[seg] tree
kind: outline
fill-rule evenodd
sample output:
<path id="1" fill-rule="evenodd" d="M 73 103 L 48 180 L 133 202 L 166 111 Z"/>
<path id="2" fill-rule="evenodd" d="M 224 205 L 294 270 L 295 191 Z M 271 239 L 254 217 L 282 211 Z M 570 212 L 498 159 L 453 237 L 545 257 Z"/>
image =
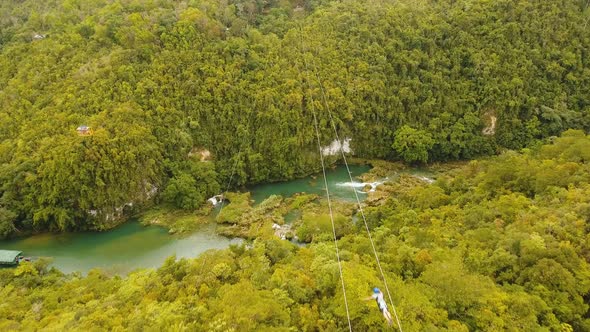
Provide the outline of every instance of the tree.
<path id="1" fill-rule="evenodd" d="M 392 146 L 395 151 L 401 156 L 403 160 L 409 163 L 420 162 L 425 164 L 428 160 L 428 152 L 433 146 L 435 141 L 433 139 L 431 134 L 423 130 L 418 130 L 406 125 L 404 125 L 396 132 L 394 142 Z"/>
<path id="2" fill-rule="evenodd" d="M 0 207 L 0 238 L 5 238 L 13 234 L 15 230 L 14 223 L 17 217 L 16 213 L 7 209 L 3 207 Z"/>
<path id="3" fill-rule="evenodd" d="M 198 190 L 197 184 L 195 179 L 189 175 L 184 173 L 171 179 L 163 192 L 163 196 L 166 201 L 173 203 L 176 207 L 187 210 L 194 209 L 201 205 L 205 198 L 202 192 Z"/>

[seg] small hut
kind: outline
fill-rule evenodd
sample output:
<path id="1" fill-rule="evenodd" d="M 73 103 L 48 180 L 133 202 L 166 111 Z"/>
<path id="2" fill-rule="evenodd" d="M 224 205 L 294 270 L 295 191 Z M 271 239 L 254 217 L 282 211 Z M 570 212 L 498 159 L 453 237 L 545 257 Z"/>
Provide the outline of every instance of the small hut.
<path id="1" fill-rule="evenodd" d="M 9 250 L 0 250 L 0 265 L 14 265 L 18 264 L 19 260 L 19 258 L 22 252 L 21 251 Z"/>
<path id="2" fill-rule="evenodd" d="M 79 136 L 89 136 L 93 134 L 93 129 L 85 125 L 81 125 L 76 129 L 77 131 Z"/>

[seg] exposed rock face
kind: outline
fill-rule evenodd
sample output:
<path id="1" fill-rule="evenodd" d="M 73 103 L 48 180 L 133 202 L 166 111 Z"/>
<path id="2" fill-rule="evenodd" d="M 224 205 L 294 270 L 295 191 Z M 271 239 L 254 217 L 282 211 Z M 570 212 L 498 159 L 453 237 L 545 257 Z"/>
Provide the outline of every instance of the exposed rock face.
<path id="1" fill-rule="evenodd" d="M 482 134 L 484 135 L 491 136 L 495 134 L 496 128 L 497 117 L 495 116 L 495 112 L 491 111 L 487 111 L 484 116 L 484 120 L 486 123 L 486 127 L 482 130 Z"/>
<path id="2" fill-rule="evenodd" d="M 104 230 L 112 228 L 125 221 L 132 213 L 136 205 L 142 206 L 141 205 L 149 201 L 157 194 L 159 187 L 152 183 L 144 179 L 143 185 L 136 195 L 129 197 L 129 201 L 120 205 L 96 207 L 92 209 L 86 210 L 88 216 L 101 221 L 101 225 L 99 229 Z"/>
<path id="3" fill-rule="evenodd" d="M 212 160 L 212 156 L 210 151 L 208 149 L 202 148 L 192 148 L 188 155 L 190 157 L 194 155 L 198 156 L 200 161 L 204 162 Z"/>
<path id="4" fill-rule="evenodd" d="M 279 225 L 275 223 L 273 223 L 272 228 L 275 232 L 274 231 L 275 236 L 276 236 L 283 240 L 288 240 L 293 239 L 294 235 L 292 231 L 292 226 L 291 224 Z"/>

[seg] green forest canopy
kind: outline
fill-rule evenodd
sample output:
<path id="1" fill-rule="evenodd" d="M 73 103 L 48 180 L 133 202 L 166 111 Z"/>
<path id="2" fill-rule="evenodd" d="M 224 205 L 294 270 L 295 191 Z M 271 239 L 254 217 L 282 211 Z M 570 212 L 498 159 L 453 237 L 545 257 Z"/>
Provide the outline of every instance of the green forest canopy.
<path id="1" fill-rule="evenodd" d="M 385 184 L 391 196 L 383 205 L 367 209 L 367 217 L 404 331 L 446 330 L 451 331 L 589 331 L 590 327 L 588 296 L 590 289 L 588 226 L 590 219 L 590 137 L 579 131 L 568 131 L 552 144 L 474 162 L 439 178 L 435 183 L 407 186 L 402 183 Z M 137 271 L 124 278 L 110 276 L 96 269 L 84 277 L 78 274 L 65 275 L 54 269 L 48 270 L 42 261 L 21 264 L 18 269 L 0 269 L 0 330 L 85 330 L 270 331 L 288 331 L 347 330 L 348 326 L 330 230 L 315 237 L 311 245 L 300 247 L 272 236 L 224 250 L 210 251 L 195 259 L 169 259 L 160 269 Z M 364 226 L 360 222 L 342 233 L 339 244 L 353 331 L 381 331 L 386 323 L 373 301 L 363 301 L 375 286 L 382 286 Z"/>
<path id="2" fill-rule="evenodd" d="M 104 229 L 113 226 L 130 202 L 137 206 L 165 191 L 164 199 L 182 208 L 194 208 L 194 201 L 218 193 L 236 164 L 234 185 L 282 180 L 308 174 L 319 168 L 312 129 L 311 100 L 318 111 L 324 144 L 334 140 L 326 111 L 330 108 L 342 137 L 352 137 L 352 148 L 358 156 L 413 161 L 444 161 L 493 154 L 505 148 L 518 149 L 571 128 L 590 130 L 590 44 L 588 3 L 580 0 L 422 1 L 235 0 L 219 1 L 94 0 L 34 1 L 3 1 L 0 5 L 0 237 L 24 230 Z M 210 150 L 214 161 L 205 166 L 193 155 L 202 150 Z M 83 124 L 93 127 L 94 135 L 80 138 L 74 129 Z M 427 141 L 403 141 L 414 137 L 408 133 L 427 133 Z M 325 104 L 317 77 L 325 89 Z"/>

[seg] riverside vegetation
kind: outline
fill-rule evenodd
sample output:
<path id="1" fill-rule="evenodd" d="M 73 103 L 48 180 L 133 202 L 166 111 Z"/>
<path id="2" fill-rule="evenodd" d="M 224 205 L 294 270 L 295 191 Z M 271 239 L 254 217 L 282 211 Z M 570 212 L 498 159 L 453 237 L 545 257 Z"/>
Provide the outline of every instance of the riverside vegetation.
<path id="1" fill-rule="evenodd" d="M 367 221 L 373 235 L 405 331 L 439 330 L 459 331 L 480 330 L 508 330 L 585 331 L 590 329 L 587 298 L 590 287 L 588 228 L 590 217 L 590 137 L 579 131 L 568 131 L 553 143 L 470 163 L 440 175 L 434 183 L 403 181 L 389 183 L 383 186 L 388 199 L 366 209 Z M 206 253 L 195 259 L 170 259 L 158 270 L 139 270 L 122 279 L 94 269 L 84 277 L 47 268 L 43 261 L 21 264 L 18 268 L 0 270 L 0 290 L 3 300 L 0 310 L 0 330 L 54 329 L 59 330 L 108 329 L 119 330 L 207 330 L 220 331 L 269 330 L 286 331 L 345 330 L 347 326 L 341 285 L 331 237 L 331 228 L 323 222 L 327 212 L 310 209 L 306 218 L 317 222 L 300 226 L 295 232 L 312 243 L 303 248 L 274 237 L 269 224 L 281 210 L 280 198 L 274 197 L 270 202 L 248 211 L 247 216 L 259 211 L 260 221 L 267 221 L 253 242 Z M 337 218 L 339 244 L 353 330 L 381 330 L 385 323 L 373 304 L 362 300 L 374 285 L 380 284 L 374 258 L 362 223 Z M 318 204 L 314 197 L 298 196 L 291 202 L 292 208 Z M 229 204 L 224 220 L 236 218 Z"/>

